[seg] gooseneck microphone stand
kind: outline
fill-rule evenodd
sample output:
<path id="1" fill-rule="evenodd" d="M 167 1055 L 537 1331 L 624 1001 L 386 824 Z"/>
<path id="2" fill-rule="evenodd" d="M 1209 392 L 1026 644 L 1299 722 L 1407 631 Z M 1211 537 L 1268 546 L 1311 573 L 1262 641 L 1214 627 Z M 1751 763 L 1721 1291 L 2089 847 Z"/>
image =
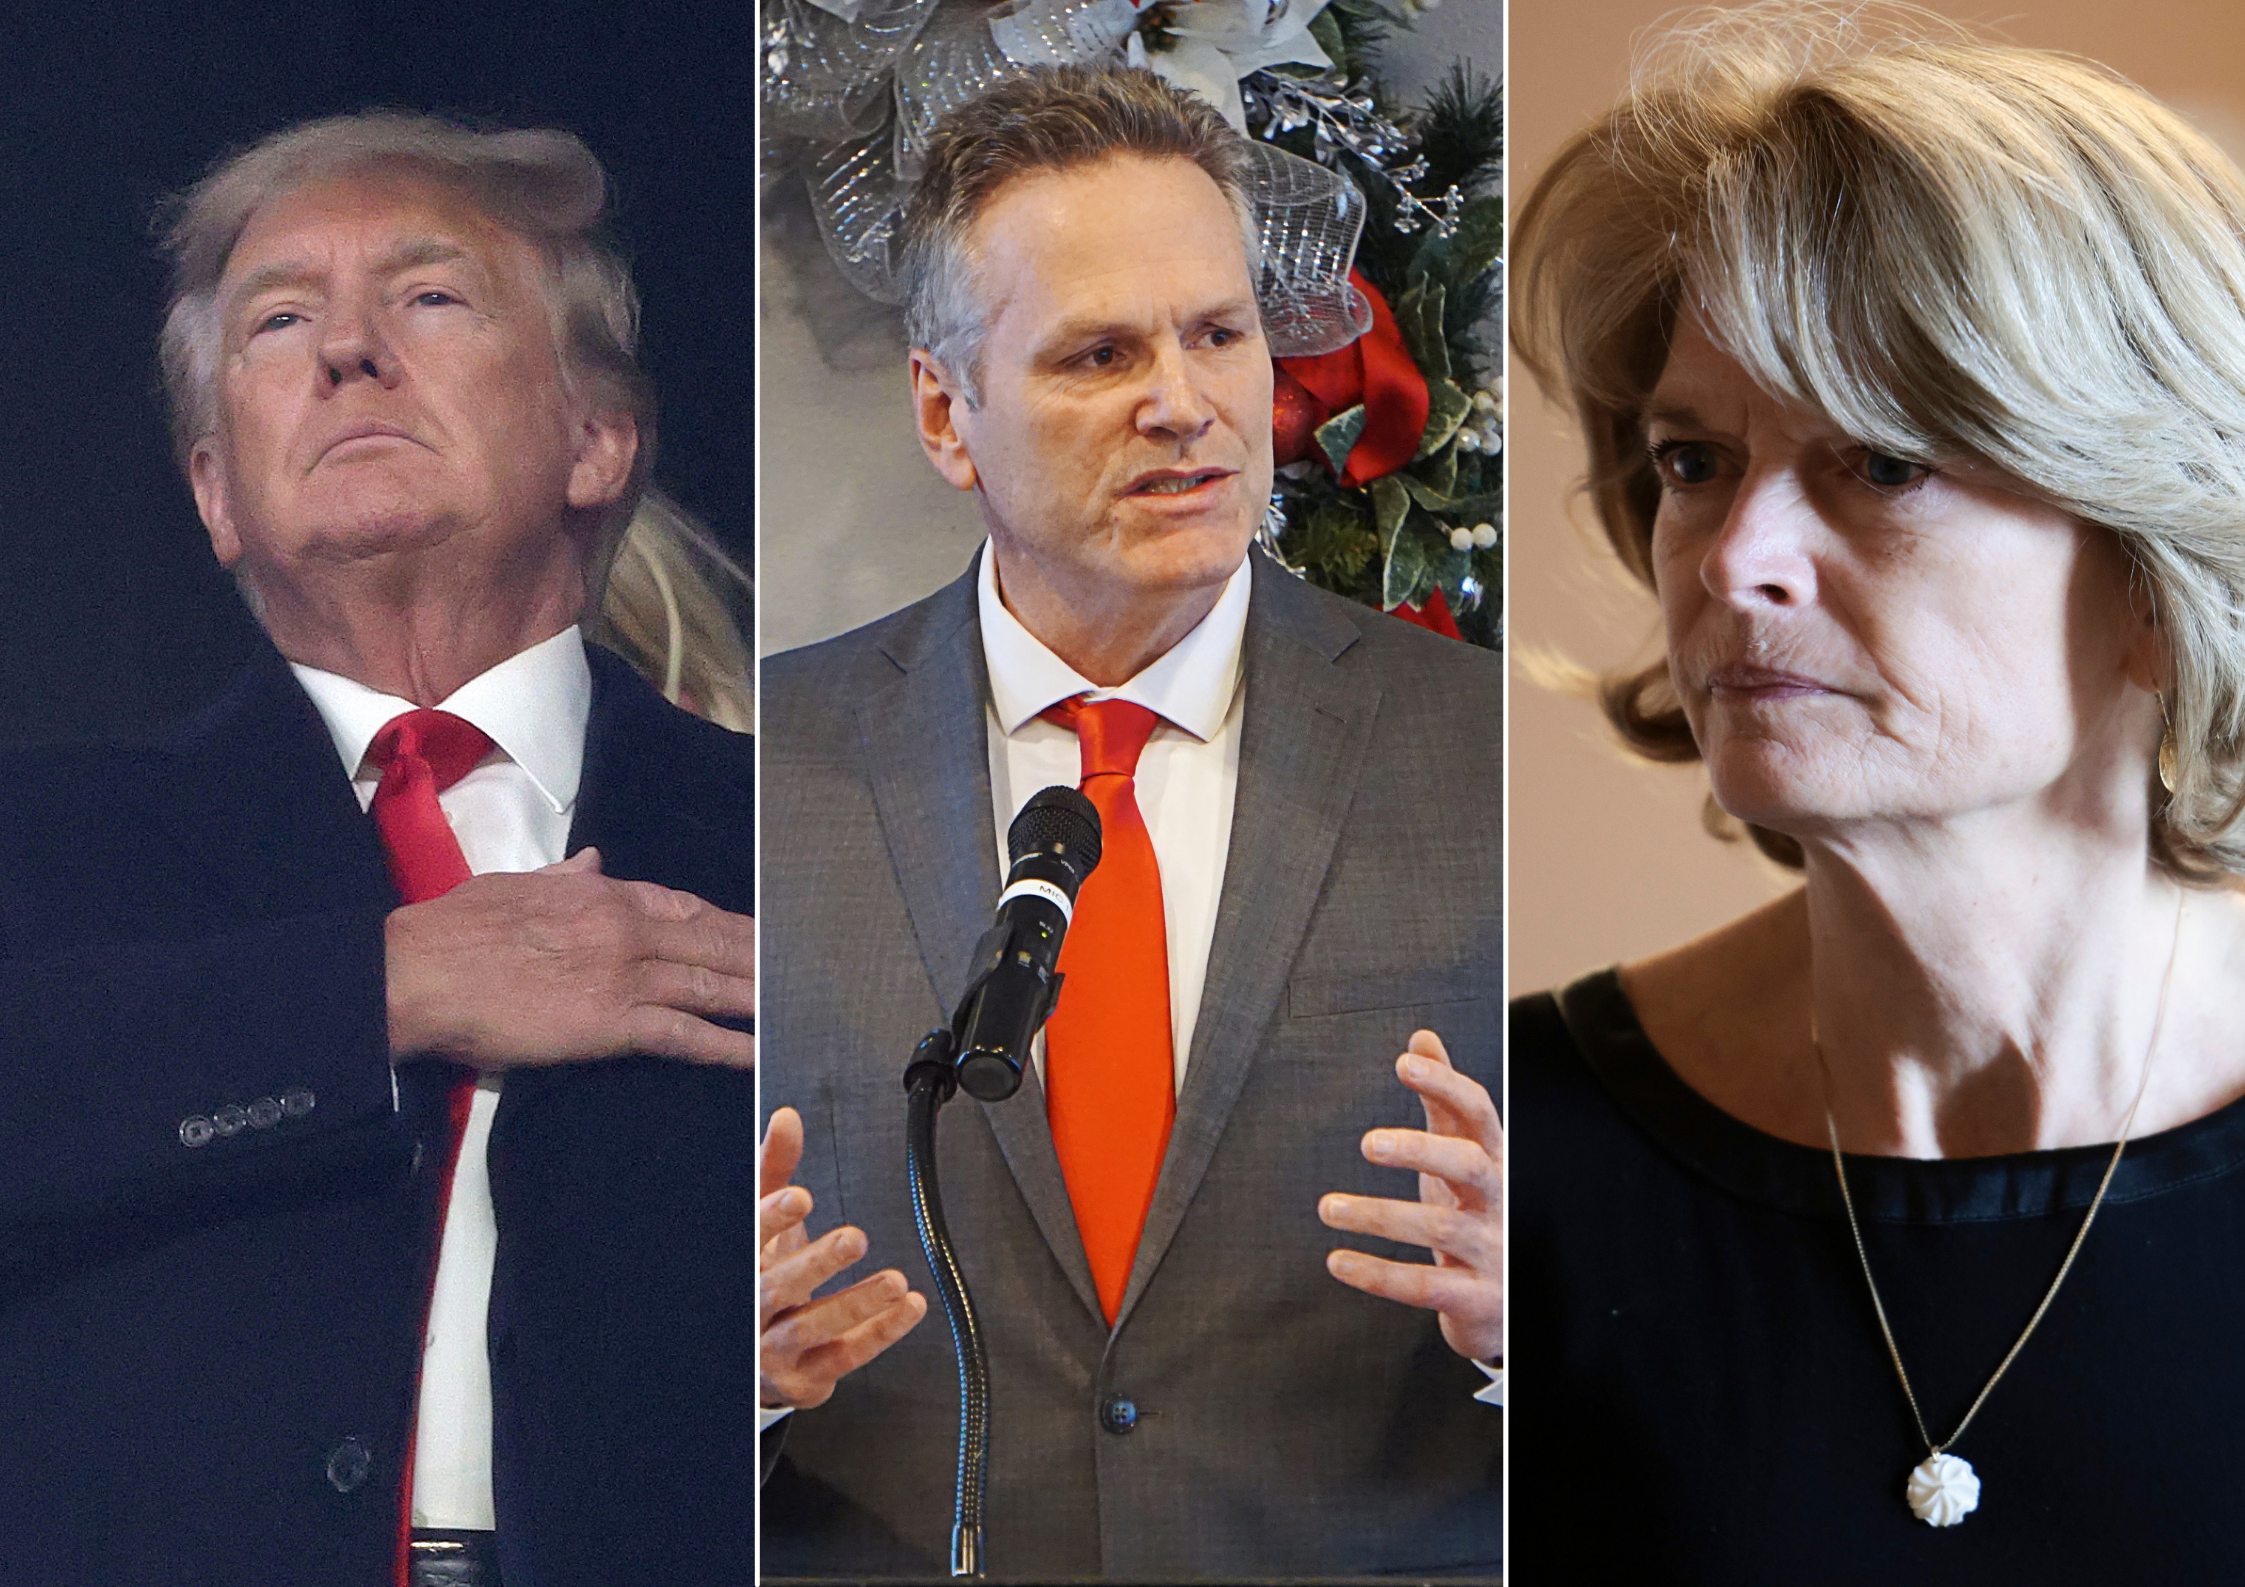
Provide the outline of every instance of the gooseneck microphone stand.
<path id="1" fill-rule="evenodd" d="M 920 1042 L 905 1076 L 908 1097 L 907 1170 L 915 1223 L 949 1327 L 959 1375 L 960 1418 L 950 1570 L 954 1577 L 980 1577 L 985 1573 L 984 1500 L 988 1469 L 989 1385 L 986 1350 L 972 1298 L 950 1242 L 937 1181 L 935 1131 L 938 1112 L 957 1090 L 955 1071 L 956 1040 L 951 1029 L 937 1029 Z"/>
<path id="2" fill-rule="evenodd" d="M 975 1308 L 946 1226 L 937 1176 L 935 1137 L 939 1110 L 961 1089 L 982 1102 L 1001 1102 L 1018 1092 L 1034 1035 L 1055 1007 L 1063 980 L 1055 968 L 1078 888 L 1098 862 L 1101 840 L 1098 812 L 1077 789 L 1053 786 L 1031 797 L 1008 830 L 1010 869 L 995 923 L 976 946 L 972 971 L 949 1027 L 932 1030 L 918 1045 L 903 1077 L 908 1099 L 907 1173 L 916 1227 L 950 1331 L 959 1374 L 960 1423 L 950 1570 L 953 1577 L 981 1577 L 988 1571 L 983 1514 L 990 1448 L 990 1394 L 986 1347 Z"/>

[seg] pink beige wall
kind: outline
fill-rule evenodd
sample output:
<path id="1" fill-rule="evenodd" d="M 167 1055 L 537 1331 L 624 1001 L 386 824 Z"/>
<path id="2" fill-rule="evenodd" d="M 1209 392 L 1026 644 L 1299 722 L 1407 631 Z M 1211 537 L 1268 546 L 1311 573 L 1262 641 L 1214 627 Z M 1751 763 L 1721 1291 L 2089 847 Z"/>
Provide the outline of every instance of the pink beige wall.
<path id="1" fill-rule="evenodd" d="M 1697 817 L 1706 786 L 1697 768 L 1652 768 L 1623 760 L 1592 706 L 1547 692 L 1525 675 L 1524 657 L 1553 651 L 1597 667 L 1640 652 L 1652 636 L 1652 604 L 1596 549 L 1595 530 L 1573 487 L 1583 470 L 1579 446 L 1516 362 L 1510 392 L 1507 568 L 1512 679 L 1509 716 L 1510 964 L 1514 992 L 1546 987 L 1576 972 L 1681 941 L 1752 907 L 1785 883 L 1743 845 L 1723 846 L 1703 834 Z M 2240 159 L 2245 159 L 2245 4 L 2238 0 L 2010 0 L 1981 10 L 1947 3 L 1933 8 L 1968 22 L 1999 15 L 2010 41 L 2099 59 L 2185 112 Z M 1632 40 L 1673 7 L 1658 0 L 1512 0 L 1508 56 L 1511 190 L 1516 207 L 1563 138 L 1609 105 L 1625 82 Z"/>

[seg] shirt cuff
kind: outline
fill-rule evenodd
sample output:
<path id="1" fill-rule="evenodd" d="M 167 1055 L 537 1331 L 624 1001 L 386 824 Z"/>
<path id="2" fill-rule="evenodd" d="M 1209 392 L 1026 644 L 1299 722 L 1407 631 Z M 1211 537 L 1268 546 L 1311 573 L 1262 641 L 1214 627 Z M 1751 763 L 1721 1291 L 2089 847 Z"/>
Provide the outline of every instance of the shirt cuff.
<path id="1" fill-rule="evenodd" d="M 759 1405 L 758 1410 L 758 1430 L 759 1436 L 791 1413 L 792 1407 L 772 1407 Z"/>
<path id="2" fill-rule="evenodd" d="M 1504 1406 L 1504 1366 L 1476 1360 L 1474 1364 L 1480 1368 L 1490 1381 L 1474 1394 L 1474 1399 L 1479 1402 L 1499 1407 Z"/>

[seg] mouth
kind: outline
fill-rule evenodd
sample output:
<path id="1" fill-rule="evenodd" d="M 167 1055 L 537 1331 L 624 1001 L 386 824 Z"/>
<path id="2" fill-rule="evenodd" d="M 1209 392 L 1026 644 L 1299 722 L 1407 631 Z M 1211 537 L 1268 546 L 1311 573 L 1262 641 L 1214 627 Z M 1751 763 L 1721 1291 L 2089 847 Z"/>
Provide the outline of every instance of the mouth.
<path id="1" fill-rule="evenodd" d="M 1124 493 L 1132 496 L 1171 497 L 1188 496 L 1208 489 L 1234 477 L 1237 471 L 1218 468 L 1168 469 L 1149 471 L 1134 478 Z"/>
<path id="2" fill-rule="evenodd" d="M 331 438 L 321 449 L 318 460 L 323 461 L 339 450 L 355 442 L 389 440 L 415 442 L 416 438 L 400 427 L 379 423 L 369 423 L 354 426 Z"/>
<path id="3" fill-rule="evenodd" d="M 1837 692 L 1827 684 L 1813 677 L 1741 663 L 1731 663 L 1716 669 L 1707 676 L 1707 688 L 1712 696 L 1741 702 L 1764 703 Z"/>

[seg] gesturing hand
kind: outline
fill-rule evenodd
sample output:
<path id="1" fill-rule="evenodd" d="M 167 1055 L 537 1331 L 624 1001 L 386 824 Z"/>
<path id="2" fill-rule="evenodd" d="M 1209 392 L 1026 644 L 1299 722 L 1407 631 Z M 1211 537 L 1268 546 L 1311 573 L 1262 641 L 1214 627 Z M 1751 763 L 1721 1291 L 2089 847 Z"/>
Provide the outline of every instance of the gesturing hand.
<path id="1" fill-rule="evenodd" d="M 1440 1312 L 1444 1339 L 1461 1355 L 1478 1359 L 1500 1356 L 1504 1349 L 1503 1242 L 1501 1171 L 1503 1149 L 1501 1125 L 1486 1088 L 1452 1068 L 1443 1044 L 1432 1031 L 1416 1031 L 1397 1065 L 1399 1077 L 1422 1098 L 1427 1130 L 1375 1129 L 1363 1136 L 1362 1152 L 1371 1163 L 1419 1171 L 1419 1201 L 1328 1194 L 1319 1202 L 1320 1219 L 1329 1226 L 1433 1249 L 1435 1264 L 1398 1263 L 1342 1248 L 1330 1253 L 1326 1264 L 1334 1277 L 1366 1292 Z"/>
<path id="2" fill-rule="evenodd" d="M 840 1377 L 865 1364 L 909 1332 L 927 1312 L 925 1298 L 909 1289 L 903 1274 L 891 1269 L 815 1299 L 812 1292 L 866 1254 L 866 1239 L 860 1230 L 844 1225 L 811 1242 L 803 1228 L 813 1202 L 807 1190 L 789 1184 L 803 1151 L 800 1115 L 785 1106 L 773 1113 L 760 1148 L 759 1234 L 760 1238 L 759 1326 L 760 1402 L 769 1407 L 811 1408 L 826 1401 Z"/>
<path id="3" fill-rule="evenodd" d="M 731 914 L 682 891 L 602 876 L 598 851 L 587 849 L 542 871 L 475 876 L 436 899 L 395 909 L 386 923 L 387 994 L 392 1057 L 433 1054 L 486 1070 L 607 1057 L 634 1052 L 743 1068 L 754 1066 L 755 1037 L 711 1023 L 714 1018 L 748 1018 L 755 1012 L 755 925 L 749 917 Z"/>

